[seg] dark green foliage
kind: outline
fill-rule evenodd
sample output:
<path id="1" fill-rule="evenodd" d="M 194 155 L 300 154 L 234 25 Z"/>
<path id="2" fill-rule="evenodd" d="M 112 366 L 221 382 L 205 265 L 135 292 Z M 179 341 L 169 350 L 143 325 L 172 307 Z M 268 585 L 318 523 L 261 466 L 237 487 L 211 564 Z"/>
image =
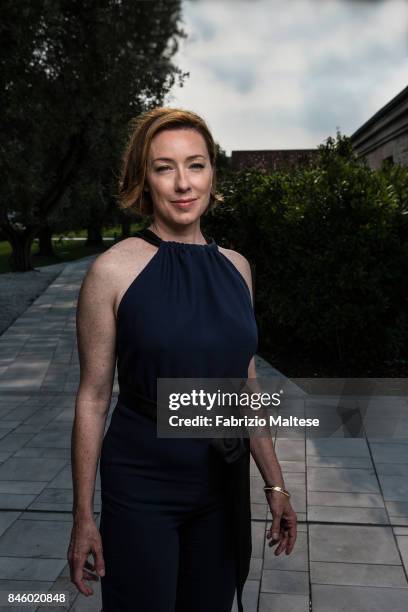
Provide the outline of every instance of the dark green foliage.
<path id="1" fill-rule="evenodd" d="M 208 230 L 224 246 L 236 249 L 246 256 L 253 266 L 255 274 L 255 308 L 260 331 L 260 351 L 286 374 L 299 375 L 378 376 L 406 372 L 408 358 L 408 168 L 387 165 L 378 171 L 373 171 L 355 157 L 348 138 L 338 133 L 336 139 L 329 138 L 319 149 L 318 159 L 313 166 L 286 173 L 265 174 L 259 171 L 242 171 L 234 176 L 224 177 L 220 189 L 225 196 L 225 206 L 208 215 Z"/>
<path id="2" fill-rule="evenodd" d="M 79 220 L 85 225 L 99 221 L 112 204 L 112 194 L 129 119 L 150 107 L 160 104 L 177 79 L 181 85 L 185 75 L 170 61 L 178 47 L 178 39 L 185 35 L 179 24 L 181 13 L 181 0 L 157 0 L 150 2 L 127 0 L 3 0 L 0 10 L 1 57 L 0 66 L 0 95 L 2 111 L 2 144 L 0 150 L 2 177 L 0 192 L 0 227 L 12 244 L 14 253 L 33 239 L 41 225 L 47 222 L 66 223 L 66 227 L 76 227 Z M 27 258 L 19 257 L 13 264 L 15 269 L 28 269 Z"/>

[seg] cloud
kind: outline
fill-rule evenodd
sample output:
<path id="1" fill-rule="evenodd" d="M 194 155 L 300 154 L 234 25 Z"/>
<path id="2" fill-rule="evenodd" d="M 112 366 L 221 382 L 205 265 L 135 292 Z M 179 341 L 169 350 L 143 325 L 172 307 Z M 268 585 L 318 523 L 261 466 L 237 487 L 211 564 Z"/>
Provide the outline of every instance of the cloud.
<path id="1" fill-rule="evenodd" d="M 181 45 L 175 61 L 184 70 L 189 70 L 191 75 L 182 88 L 174 88 L 168 100 L 169 105 L 195 110 L 206 118 L 217 140 L 228 153 L 233 149 L 292 148 L 310 148 L 322 142 L 340 126 L 342 133 L 351 133 L 407 85 L 408 63 L 407 26 L 408 6 L 404 0 L 353 1 L 347 0 L 184 0 L 184 27 L 189 37 Z"/>

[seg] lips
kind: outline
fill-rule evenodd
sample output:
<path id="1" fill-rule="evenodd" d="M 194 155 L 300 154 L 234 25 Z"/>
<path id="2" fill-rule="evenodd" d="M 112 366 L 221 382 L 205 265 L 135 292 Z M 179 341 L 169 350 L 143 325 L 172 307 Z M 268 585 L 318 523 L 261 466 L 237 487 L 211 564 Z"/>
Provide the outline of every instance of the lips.
<path id="1" fill-rule="evenodd" d="M 182 209 L 185 209 L 189 207 L 193 203 L 198 199 L 196 198 L 193 199 L 176 201 L 171 202 L 173 203 L 178 207 Z"/>
<path id="2" fill-rule="evenodd" d="M 181 204 L 185 204 L 190 203 L 196 200 L 196 198 L 190 198 L 192 199 L 181 200 L 173 201 L 173 203 Z"/>

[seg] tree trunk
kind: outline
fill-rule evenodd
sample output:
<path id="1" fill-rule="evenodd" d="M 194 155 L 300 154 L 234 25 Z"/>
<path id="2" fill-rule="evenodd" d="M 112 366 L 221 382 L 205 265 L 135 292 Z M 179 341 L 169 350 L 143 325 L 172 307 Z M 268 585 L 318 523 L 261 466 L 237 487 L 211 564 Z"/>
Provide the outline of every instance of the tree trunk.
<path id="1" fill-rule="evenodd" d="M 101 226 L 97 226 L 93 225 L 87 227 L 87 233 L 88 233 L 86 242 L 85 243 L 86 246 L 95 246 L 99 247 L 104 245 L 101 230 Z"/>
<path id="2" fill-rule="evenodd" d="M 123 239 L 129 237 L 130 237 L 131 223 L 131 219 L 129 218 L 125 218 L 121 223 L 121 231 L 122 229 L 121 238 Z"/>
<path id="3" fill-rule="evenodd" d="M 31 259 L 31 249 L 32 243 L 36 235 L 39 230 L 39 226 L 27 226 L 24 230 L 18 229 L 9 224 L 2 224 L 1 227 L 12 248 L 12 252 L 8 260 L 11 272 L 23 272 L 33 270 Z"/>
<path id="4" fill-rule="evenodd" d="M 47 224 L 42 226 L 38 234 L 39 242 L 39 246 L 37 254 L 43 256 L 55 257 L 56 255 L 53 247 L 52 240 L 52 228 Z"/>

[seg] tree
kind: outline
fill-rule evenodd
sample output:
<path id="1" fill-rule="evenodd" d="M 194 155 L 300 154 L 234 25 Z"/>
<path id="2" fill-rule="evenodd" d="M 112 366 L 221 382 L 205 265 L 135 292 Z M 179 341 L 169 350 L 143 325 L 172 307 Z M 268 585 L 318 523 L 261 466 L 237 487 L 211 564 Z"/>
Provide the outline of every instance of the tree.
<path id="1" fill-rule="evenodd" d="M 170 61 L 178 47 L 178 39 L 186 35 L 179 25 L 181 6 L 180 0 L 158 0 L 154 2 L 126 0 L 4 0 L 0 9 L 2 51 L 0 65 L 0 93 L 3 112 L 3 136 L 0 151 L 3 173 L 0 195 L 0 229 L 12 245 L 11 270 L 31 270 L 30 253 L 32 241 L 41 228 L 58 209 L 69 187 L 77 181 L 95 183 L 95 190 L 102 188 L 111 180 L 102 174 L 117 157 L 126 134 L 126 126 L 130 118 L 153 106 L 160 105 L 177 78 L 180 86 L 188 73 L 183 73 Z"/>
<path id="2" fill-rule="evenodd" d="M 226 153 L 224 149 L 222 149 L 218 142 L 215 143 L 216 149 L 216 167 L 217 173 L 221 176 L 226 172 L 231 171 L 231 158 Z"/>

